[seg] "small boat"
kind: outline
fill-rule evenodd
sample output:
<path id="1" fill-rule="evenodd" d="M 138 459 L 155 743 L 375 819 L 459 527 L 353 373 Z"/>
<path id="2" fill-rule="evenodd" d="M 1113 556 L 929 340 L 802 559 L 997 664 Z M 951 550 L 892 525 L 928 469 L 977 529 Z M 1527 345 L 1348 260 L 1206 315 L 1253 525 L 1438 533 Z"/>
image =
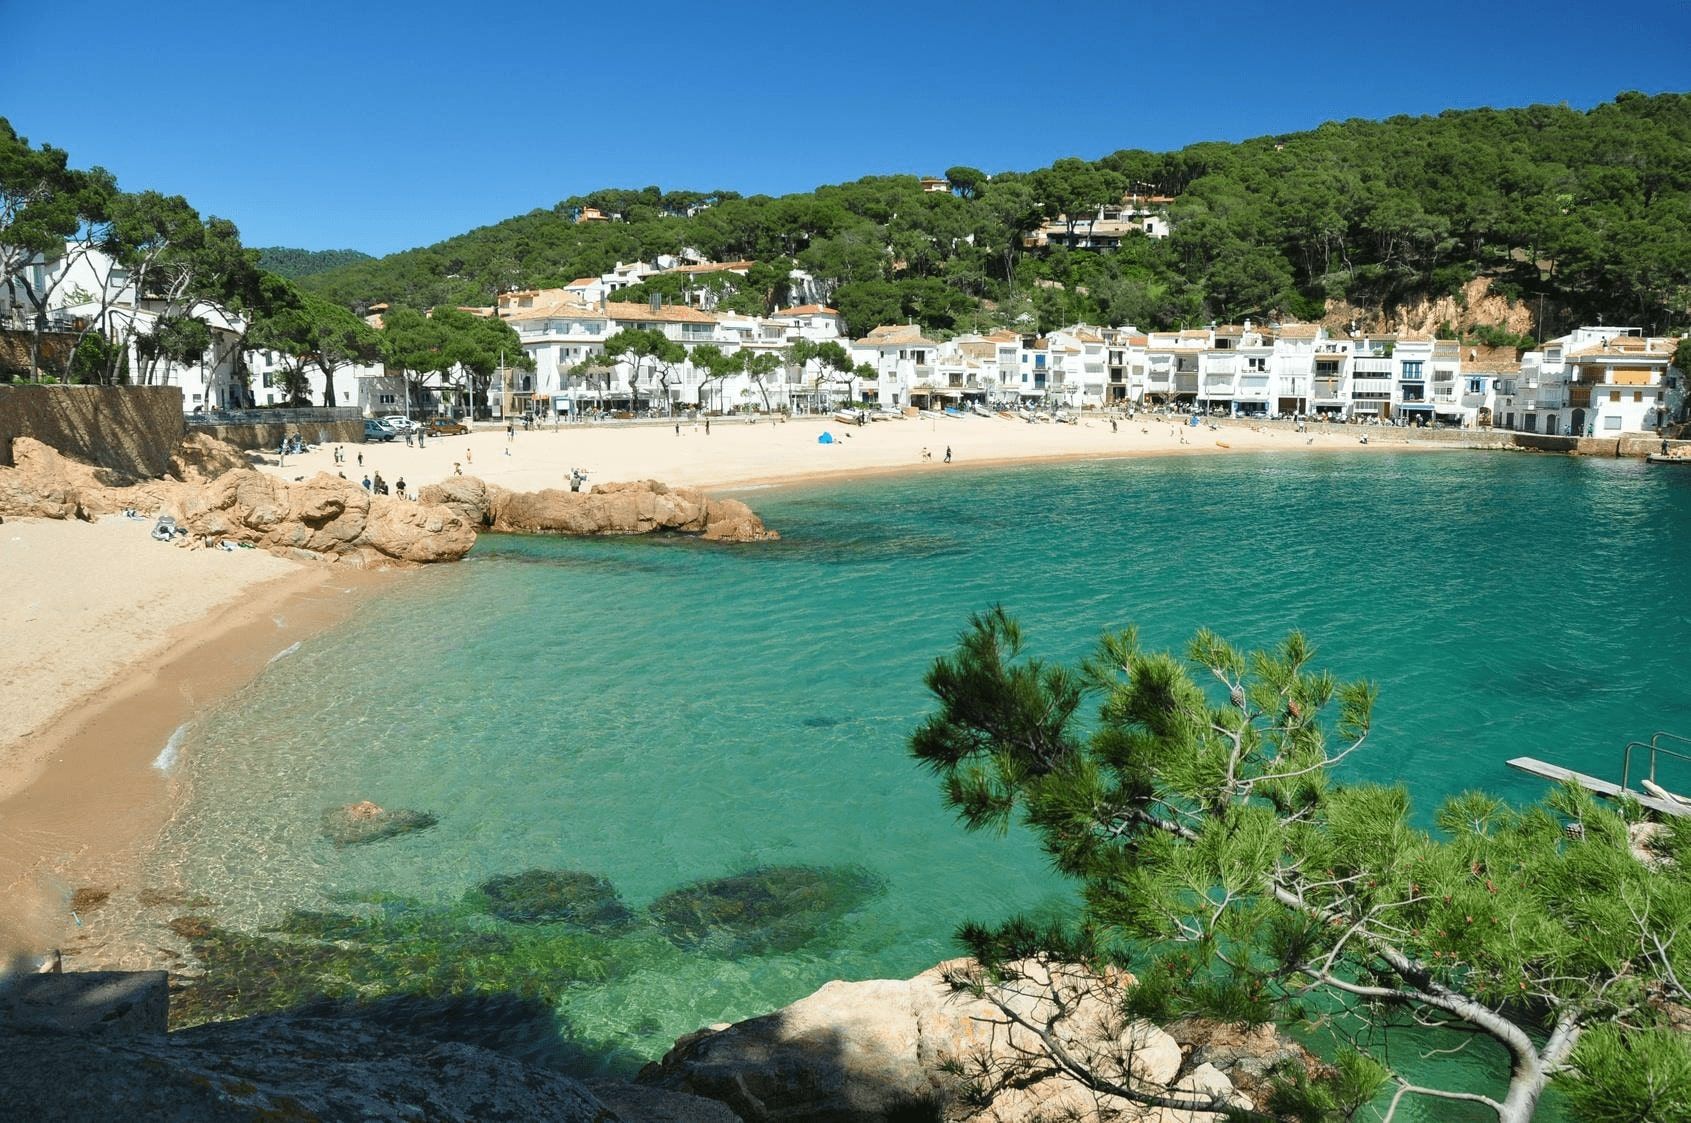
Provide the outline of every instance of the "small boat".
<path id="1" fill-rule="evenodd" d="M 1648 464 L 1669 464 L 1685 466 L 1691 466 L 1691 455 L 1684 455 L 1673 453 L 1650 453 L 1645 458 Z"/>
<path id="2" fill-rule="evenodd" d="M 1215 442 L 1216 447 L 1228 449 L 1232 446 L 1228 442 L 1217 440 Z"/>
<path id="3" fill-rule="evenodd" d="M 920 416 L 927 419 L 936 420 L 945 418 L 945 414 L 940 412 L 928 409 L 924 409 L 920 411 Z"/>
<path id="4" fill-rule="evenodd" d="M 964 416 L 961 411 L 954 407 L 946 407 L 943 411 L 946 417 L 959 418 Z"/>
<path id="5" fill-rule="evenodd" d="M 835 412 L 833 416 L 839 423 L 847 425 L 855 425 L 859 424 L 860 416 L 857 411 L 841 409 Z"/>
<path id="6" fill-rule="evenodd" d="M 977 416 L 988 418 L 994 416 L 991 411 L 978 404 L 971 405 L 971 412 Z"/>

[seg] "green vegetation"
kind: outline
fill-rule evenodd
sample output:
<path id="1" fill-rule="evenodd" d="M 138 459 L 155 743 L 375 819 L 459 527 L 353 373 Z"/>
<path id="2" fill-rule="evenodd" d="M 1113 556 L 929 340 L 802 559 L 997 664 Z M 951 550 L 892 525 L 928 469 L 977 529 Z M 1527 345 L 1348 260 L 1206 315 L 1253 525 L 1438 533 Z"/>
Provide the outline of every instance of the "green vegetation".
<path id="1" fill-rule="evenodd" d="M 491 878 L 465 894 L 465 903 L 473 908 L 513 923 L 557 922 L 595 932 L 615 933 L 629 928 L 633 916 L 608 880 L 585 872 L 533 869 L 522 873 Z"/>
<path id="2" fill-rule="evenodd" d="M 263 247 L 258 249 L 260 267 L 286 279 L 297 279 L 358 262 L 373 260 L 371 255 L 353 249 L 325 250 L 308 250 L 286 247 Z"/>
<path id="3" fill-rule="evenodd" d="M 1250 316 L 1314 316 L 1331 296 L 1370 306 L 1453 292 L 1477 274 L 1545 312 L 1540 334 L 1572 322 L 1625 322 L 1657 331 L 1686 327 L 1691 278 L 1691 96 L 1625 94 L 1586 113 L 1556 106 L 1449 111 L 1434 117 L 1329 122 L 1312 131 L 1237 143 L 1199 143 L 1174 152 L 1120 151 L 1093 162 L 1067 158 L 1036 172 L 993 175 L 962 166 L 948 170 L 952 193 L 923 193 L 915 176 L 874 177 L 779 198 L 640 189 L 599 191 L 415 250 L 316 274 L 303 283 L 341 303 L 484 304 L 509 287 L 556 286 L 627 262 L 692 248 L 716 260 L 754 259 L 766 267 L 749 278 L 656 279 L 627 294 L 632 299 L 715 287 L 731 309 L 761 312 L 785 300 L 783 258 L 812 274 L 858 335 L 879 323 L 912 320 L 940 332 L 1002 325 L 1044 329 L 1078 320 L 1157 326 Z M 1129 192 L 1175 196 L 1171 238 L 1129 236 L 1116 251 L 1027 250 L 1022 236 L 1059 216 L 1084 233 L 1087 214 Z M 577 210 L 588 205 L 622 220 L 575 223 Z"/>
<path id="4" fill-rule="evenodd" d="M 1573 784 L 1554 791 L 1543 805 L 1516 809 L 1478 791 L 1457 796 L 1436 812 L 1436 831 L 1417 826 L 1403 788 L 1336 782 L 1333 768 L 1367 745 L 1374 688 L 1312 669 L 1313 649 L 1296 633 L 1272 650 L 1240 652 L 1206 630 L 1194 636 L 1184 658 L 1140 649 L 1132 632 L 1105 636 L 1094 658 L 1075 669 L 1026 658 L 1018 625 L 999 609 L 973 618 L 955 653 L 937 660 L 925 679 L 940 707 L 911 737 L 912 753 L 941 777 L 947 802 L 969 828 L 1002 830 L 1019 816 L 1041 841 L 1057 871 L 1081 885 L 1084 903 L 1070 925 L 967 926 L 960 937 L 990 969 L 1015 975 L 1014 963 L 1033 955 L 1132 969 L 1140 983 L 1127 991 L 1127 1013 L 1160 1022 L 1190 1014 L 1246 1023 L 1307 1019 L 1346 1042 L 1337 1084 L 1287 1078 L 1272 1109 L 1314 1119 L 1341 1118 L 1374 1096 L 1455 1098 L 1489 1106 L 1504 1123 L 1527 1121 L 1553 1079 L 1584 1119 L 1687 1119 L 1691 1044 L 1669 1029 L 1691 995 L 1691 820 L 1673 819 L 1652 844 L 1667 861 L 1647 864 L 1630 853 L 1628 828 L 1640 807 L 1604 808 Z M 1432 1032 L 1456 1046 L 1478 1036 L 1500 1045 L 1499 1098 L 1474 1090 L 1417 1086 L 1392 1066 Z M 1092 1087 L 1143 1102 L 1148 1094 L 1126 1070 L 1083 1072 Z M 1096 724 L 1082 730 L 1078 714 L 1090 694 L 1102 698 Z"/>

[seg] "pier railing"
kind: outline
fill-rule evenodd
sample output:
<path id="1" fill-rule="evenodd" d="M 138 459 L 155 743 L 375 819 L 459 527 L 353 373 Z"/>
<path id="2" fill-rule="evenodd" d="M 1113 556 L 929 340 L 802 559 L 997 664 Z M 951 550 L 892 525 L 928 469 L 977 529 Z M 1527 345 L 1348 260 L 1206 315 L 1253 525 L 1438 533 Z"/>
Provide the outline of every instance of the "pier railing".
<path id="1" fill-rule="evenodd" d="M 1634 749 L 1646 750 L 1649 755 L 1647 780 L 1656 783 L 1658 759 L 1662 755 L 1691 764 L 1691 755 L 1662 747 L 1661 742 L 1665 740 L 1691 747 L 1691 738 L 1664 731 L 1656 731 L 1647 742 L 1634 741 L 1628 744 L 1624 750 L 1621 789 L 1628 789 Z"/>

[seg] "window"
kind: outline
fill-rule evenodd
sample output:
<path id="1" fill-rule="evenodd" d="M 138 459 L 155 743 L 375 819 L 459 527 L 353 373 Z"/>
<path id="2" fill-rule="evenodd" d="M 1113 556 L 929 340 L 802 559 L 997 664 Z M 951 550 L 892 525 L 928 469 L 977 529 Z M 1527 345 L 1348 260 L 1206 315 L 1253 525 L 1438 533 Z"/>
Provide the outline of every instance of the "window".
<path id="1" fill-rule="evenodd" d="M 342 398 L 344 404 L 350 401 L 350 391 L 342 391 Z"/>
<path id="2" fill-rule="evenodd" d="M 1611 390 L 1609 400 L 1612 402 L 1620 402 L 1620 391 L 1616 390 Z"/>
<path id="3" fill-rule="evenodd" d="M 1402 377 L 1407 380 L 1419 380 L 1423 378 L 1423 361 L 1404 361 L 1402 365 Z"/>
<path id="4" fill-rule="evenodd" d="M 1467 392 L 1473 394 L 1484 393 L 1484 380 L 1480 378 L 1470 378 L 1467 382 Z"/>
<path id="5" fill-rule="evenodd" d="M 1643 398 L 1643 392 L 1636 389 L 1633 393 L 1633 402 L 1642 402 Z"/>
<path id="6" fill-rule="evenodd" d="M 378 394 L 378 403 L 385 406 L 396 404 L 396 395 L 390 393 Z"/>

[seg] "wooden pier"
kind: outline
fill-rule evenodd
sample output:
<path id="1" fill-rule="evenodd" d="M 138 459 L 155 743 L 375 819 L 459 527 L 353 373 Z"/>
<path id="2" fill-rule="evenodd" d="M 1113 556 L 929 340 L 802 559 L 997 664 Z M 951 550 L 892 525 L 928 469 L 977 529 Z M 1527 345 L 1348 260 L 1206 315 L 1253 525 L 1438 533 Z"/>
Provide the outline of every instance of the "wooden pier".
<path id="1" fill-rule="evenodd" d="M 1664 815 L 1676 817 L 1691 817 L 1691 804 L 1661 798 L 1645 793 L 1622 789 L 1620 785 L 1529 757 L 1516 757 L 1506 762 L 1509 767 L 1555 782 L 1573 780 L 1587 790 L 1604 797 L 1617 798 L 1623 796 L 1634 799 L 1643 806 Z"/>

